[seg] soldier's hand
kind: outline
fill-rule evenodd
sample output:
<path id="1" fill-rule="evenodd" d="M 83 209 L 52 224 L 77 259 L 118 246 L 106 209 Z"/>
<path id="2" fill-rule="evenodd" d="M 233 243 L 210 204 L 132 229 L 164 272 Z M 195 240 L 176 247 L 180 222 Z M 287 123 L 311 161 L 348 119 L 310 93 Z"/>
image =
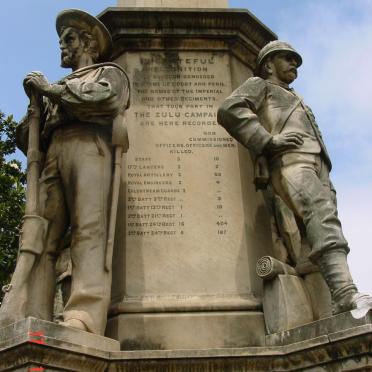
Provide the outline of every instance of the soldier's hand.
<path id="1" fill-rule="evenodd" d="M 26 77 L 23 82 L 24 88 L 27 95 L 30 96 L 33 91 L 34 91 L 39 94 L 45 95 L 46 91 L 47 93 L 50 88 L 50 85 L 48 81 L 42 73 L 37 71 L 36 71 L 29 73 Z"/>
<path id="2" fill-rule="evenodd" d="M 278 134 L 273 136 L 272 140 L 268 143 L 267 148 L 268 151 L 273 152 L 282 151 L 286 150 L 299 148 L 303 143 L 304 142 L 302 137 L 299 133 L 293 132 L 288 132 L 290 133 Z"/>

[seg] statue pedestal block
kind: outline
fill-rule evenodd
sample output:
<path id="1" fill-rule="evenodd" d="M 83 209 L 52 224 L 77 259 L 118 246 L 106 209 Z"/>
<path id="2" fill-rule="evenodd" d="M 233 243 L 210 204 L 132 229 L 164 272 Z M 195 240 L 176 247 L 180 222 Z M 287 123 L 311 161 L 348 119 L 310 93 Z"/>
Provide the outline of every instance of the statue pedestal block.
<path id="1" fill-rule="evenodd" d="M 122 314 L 109 320 L 107 331 L 111 336 L 119 339 L 121 346 L 121 350 L 155 350 L 200 349 L 217 348 L 235 348 L 249 346 L 263 346 L 265 341 L 264 331 L 265 327 L 263 313 L 256 311 L 221 311 L 209 312 L 154 313 L 144 313 Z"/>
<path id="2" fill-rule="evenodd" d="M 109 356 L 110 351 L 120 351 L 120 345 L 118 341 L 112 339 L 59 325 L 54 323 L 29 317 L 20 321 L 0 329 L 0 370 L 19 370 L 36 371 L 51 370 L 51 367 L 57 369 L 83 371 L 88 370 L 93 371 L 105 371 L 105 361 Z M 30 367 L 27 369 L 20 369 L 25 366 Z"/>
<path id="3" fill-rule="evenodd" d="M 255 272 L 255 263 L 262 254 L 271 252 L 271 238 L 269 217 L 261 194 L 256 192 L 252 183 L 253 165 L 248 152 L 229 136 L 216 120 L 218 108 L 223 99 L 253 73 L 256 56 L 261 47 L 276 36 L 247 11 L 227 9 L 129 8 L 109 8 L 99 16 L 111 33 L 114 41 L 113 60 L 127 71 L 132 86 L 131 106 L 127 112 L 128 131 L 130 148 L 125 158 L 113 261 L 113 283 L 109 325 L 106 334 L 119 340 L 124 350 L 236 347 L 247 346 L 262 346 L 265 335 L 262 314 L 262 284 Z M 237 332 L 238 318 L 242 320 L 242 331 Z"/>
<path id="4" fill-rule="evenodd" d="M 81 371 L 151 371 L 174 372 L 207 371 L 318 371 L 366 371 L 372 369 L 372 312 L 360 320 L 353 319 L 350 313 L 346 313 L 283 332 L 266 336 L 266 345 L 261 347 L 222 348 L 206 349 L 170 350 L 108 351 L 118 349 L 118 342 L 103 337 L 91 335 L 85 332 L 65 330 L 60 326 L 51 323 L 29 318 L 0 330 L 0 370 L 13 371 L 58 371 L 62 370 Z M 39 335 L 44 332 L 44 339 Z"/>
<path id="5" fill-rule="evenodd" d="M 362 331 L 372 331 L 372 312 L 370 311 L 365 317 L 358 319 L 353 318 L 350 312 L 343 313 L 327 318 L 322 319 L 297 327 L 284 331 L 267 335 L 266 338 L 266 345 L 270 346 L 281 345 L 290 345 L 296 343 L 319 339 L 326 337 L 330 342 L 349 337 L 352 337 L 353 334 L 357 335 Z"/>

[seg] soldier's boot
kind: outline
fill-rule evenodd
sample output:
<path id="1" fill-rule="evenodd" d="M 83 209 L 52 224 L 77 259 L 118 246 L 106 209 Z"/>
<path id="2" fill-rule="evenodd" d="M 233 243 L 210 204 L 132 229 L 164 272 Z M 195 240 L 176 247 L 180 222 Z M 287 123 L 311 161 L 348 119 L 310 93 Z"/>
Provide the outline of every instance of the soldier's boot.
<path id="1" fill-rule="evenodd" d="M 72 328 L 84 331 L 89 332 L 88 328 L 83 321 L 82 321 L 78 319 L 71 319 L 64 321 L 58 323 L 61 325 Z"/>
<path id="2" fill-rule="evenodd" d="M 359 293 L 352 279 L 347 261 L 347 253 L 342 249 L 335 249 L 324 252 L 316 261 L 325 280 L 330 290 L 332 299 L 332 314 L 335 315 L 347 311 L 351 311 L 354 318 L 360 318 L 366 315 L 369 310 L 372 309 L 372 297 L 368 295 Z"/>

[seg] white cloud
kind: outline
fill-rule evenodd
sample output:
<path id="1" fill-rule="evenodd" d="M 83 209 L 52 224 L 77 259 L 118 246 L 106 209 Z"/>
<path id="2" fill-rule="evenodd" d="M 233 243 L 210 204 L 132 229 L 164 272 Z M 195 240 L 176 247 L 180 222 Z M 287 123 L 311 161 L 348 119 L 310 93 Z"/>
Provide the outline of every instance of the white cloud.
<path id="1" fill-rule="evenodd" d="M 289 40 L 302 54 L 304 63 L 299 72 L 299 78 L 295 87 L 313 109 L 318 122 L 325 136 L 334 164 L 333 178 L 338 192 L 339 209 L 345 235 L 350 244 L 351 250 L 349 261 L 354 278 L 361 291 L 372 293 L 372 283 L 370 279 L 372 256 L 369 233 L 371 229 L 372 217 L 372 107 L 371 99 L 372 67 L 372 0 L 348 1 L 343 0 L 333 1 L 311 0 L 303 2 L 303 6 L 297 9 L 296 16 L 287 8 L 281 13 L 279 30 L 275 30 L 282 39 Z"/>
<path id="2" fill-rule="evenodd" d="M 371 187 L 355 186 L 350 188 L 346 187 L 340 187 L 338 191 L 342 196 L 342 203 L 339 207 L 339 212 L 342 223 L 345 236 L 349 243 L 351 250 L 349 257 L 349 263 L 354 280 L 361 292 L 372 294 L 371 268 L 372 256 L 369 233 L 371 230 L 372 212 L 371 205 L 369 201 L 371 197 Z"/>
<path id="3" fill-rule="evenodd" d="M 337 2 L 333 1 L 327 2 L 317 0 L 309 3 L 301 9 L 303 13 L 284 27 L 286 32 L 279 32 L 285 37 L 291 40 L 296 47 L 300 50 L 304 58 L 304 64 L 301 69 L 302 77 L 298 85 L 322 114 L 329 114 L 334 113 L 342 122 L 342 128 L 334 122 L 335 130 L 353 131 L 358 124 L 358 132 L 363 131 L 371 132 L 371 126 L 365 117 L 372 114 L 372 106 L 370 102 L 370 88 L 372 81 L 372 64 L 368 57 L 372 54 L 372 1 L 347 2 L 343 1 Z"/>

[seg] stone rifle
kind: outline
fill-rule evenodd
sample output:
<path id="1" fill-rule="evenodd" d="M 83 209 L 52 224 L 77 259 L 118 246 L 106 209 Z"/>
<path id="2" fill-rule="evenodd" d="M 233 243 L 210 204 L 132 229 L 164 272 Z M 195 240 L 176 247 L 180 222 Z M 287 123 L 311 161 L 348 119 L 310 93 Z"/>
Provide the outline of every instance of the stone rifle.
<path id="1" fill-rule="evenodd" d="M 28 252 L 40 255 L 43 250 L 44 240 L 47 229 L 47 220 L 39 216 L 39 180 L 41 169 L 40 136 L 40 111 L 39 96 L 32 93 L 30 100 L 30 106 L 28 110 L 29 118 L 29 132 L 27 156 L 27 188 L 25 214 L 23 221 L 21 245 L 20 252 Z"/>
<path id="2" fill-rule="evenodd" d="M 22 226 L 19 256 L 15 272 L 12 277 L 11 283 L 3 287 L 3 291 L 6 293 L 2 305 L 2 314 L 10 317 L 15 316 L 15 319 L 26 317 L 25 303 L 23 302 L 23 298 L 12 298 L 12 287 L 18 287 L 17 294 L 22 293 L 21 297 L 27 298 L 27 283 L 35 262 L 37 256 L 43 253 L 45 236 L 47 231 L 48 221 L 39 215 L 39 179 L 41 168 L 40 137 L 40 108 L 39 97 L 36 93 L 32 93 L 30 97 L 30 105 L 28 109 L 29 130 L 28 139 L 27 162 L 27 187 L 25 213 Z"/>

